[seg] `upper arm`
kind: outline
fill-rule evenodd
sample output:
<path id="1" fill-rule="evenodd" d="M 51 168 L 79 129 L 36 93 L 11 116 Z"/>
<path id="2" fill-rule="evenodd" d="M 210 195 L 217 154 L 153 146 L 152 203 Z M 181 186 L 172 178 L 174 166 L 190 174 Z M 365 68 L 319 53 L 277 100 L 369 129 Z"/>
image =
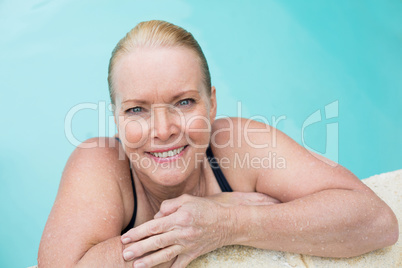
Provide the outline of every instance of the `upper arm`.
<path id="1" fill-rule="evenodd" d="M 355 175 L 345 168 L 338 164 L 324 157 L 309 151 L 282 132 L 271 127 L 271 131 L 257 138 L 262 139 L 275 140 L 269 147 L 262 150 L 258 155 L 270 155 L 272 160 L 270 168 L 259 168 L 258 177 L 256 187 L 256 191 L 265 193 L 282 201 L 286 202 L 324 190 L 332 189 L 359 190 L 365 191 L 369 190 Z"/>
<path id="2" fill-rule="evenodd" d="M 219 158 L 230 157 L 230 169 L 222 169 L 234 191 L 254 191 L 266 194 L 281 201 L 286 202 L 327 189 L 345 189 L 371 191 L 358 178 L 345 168 L 322 156 L 310 152 L 279 130 L 266 124 L 249 119 L 241 118 L 224 118 L 216 121 L 213 126 L 212 144 L 217 147 L 214 152 Z"/>
<path id="3" fill-rule="evenodd" d="M 41 263 L 57 263 L 69 266 L 75 263 L 94 245 L 108 239 L 119 235 L 127 219 L 123 199 L 125 184 L 129 175 L 128 161 L 118 160 L 118 154 L 117 149 L 108 147 L 110 140 L 106 138 L 106 147 L 99 147 L 88 149 L 77 148 L 70 157 L 64 170 L 56 199 L 48 219 L 42 238 L 39 251 L 39 258 Z M 88 142 L 99 141 L 93 139 Z"/>

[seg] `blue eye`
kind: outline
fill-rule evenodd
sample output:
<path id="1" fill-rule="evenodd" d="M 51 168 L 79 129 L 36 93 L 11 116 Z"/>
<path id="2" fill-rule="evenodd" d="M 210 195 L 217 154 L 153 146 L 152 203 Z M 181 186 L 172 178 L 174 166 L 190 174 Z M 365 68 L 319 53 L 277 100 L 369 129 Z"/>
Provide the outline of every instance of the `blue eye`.
<path id="1" fill-rule="evenodd" d="M 180 101 L 180 105 L 188 105 L 189 104 L 189 100 L 185 99 L 187 100 L 184 100 Z"/>
<path id="2" fill-rule="evenodd" d="M 185 99 L 180 101 L 179 100 L 179 105 L 183 106 L 187 106 L 191 104 L 191 103 L 195 101 L 192 99 Z"/>
<path id="3" fill-rule="evenodd" d="M 129 112 L 134 113 L 138 113 L 142 112 L 142 108 L 140 107 L 133 107 L 135 108 L 131 108 L 126 111 Z"/>

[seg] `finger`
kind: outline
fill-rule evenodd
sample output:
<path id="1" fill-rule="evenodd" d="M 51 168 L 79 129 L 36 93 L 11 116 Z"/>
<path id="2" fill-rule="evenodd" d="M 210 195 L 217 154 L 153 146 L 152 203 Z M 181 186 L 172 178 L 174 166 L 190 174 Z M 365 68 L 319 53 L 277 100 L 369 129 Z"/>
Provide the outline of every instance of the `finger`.
<path id="1" fill-rule="evenodd" d="M 167 232 L 171 230 L 175 223 L 174 219 L 171 219 L 171 217 L 163 217 L 165 218 L 155 219 L 142 224 L 137 227 L 131 229 L 120 237 L 123 244 L 125 244 L 141 240 L 145 238 L 165 232 Z"/>
<path id="2" fill-rule="evenodd" d="M 171 268 L 180 268 L 187 267 L 187 265 L 194 259 L 192 259 L 187 255 L 179 255 L 173 264 L 172 264 Z"/>
<path id="3" fill-rule="evenodd" d="M 143 240 L 136 242 L 129 246 L 124 249 L 123 254 L 123 258 L 127 261 L 129 261 L 142 256 L 170 246 L 177 243 L 175 239 L 176 235 L 172 232 L 162 234 L 153 236 Z"/>
<path id="4" fill-rule="evenodd" d="M 183 248 L 183 246 L 179 245 L 174 245 L 167 247 L 157 251 L 153 253 L 135 261 L 134 263 L 134 267 L 149 267 L 153 267 L 159 264 L 168 262 L 177 256 L 182 252 Z M 141 264 L 145 265 L 141 266 Z"/>
<path id="5" fill-rule="evenodd" d="M 166 200 L 162 202 L 159 212 L 153 217 L 156 219 L 167 216 L 177 211 L 184 203 L 189 201 L 192 197 L 193 199 L 195 197 L 185 194 L 173 199 Z"/>

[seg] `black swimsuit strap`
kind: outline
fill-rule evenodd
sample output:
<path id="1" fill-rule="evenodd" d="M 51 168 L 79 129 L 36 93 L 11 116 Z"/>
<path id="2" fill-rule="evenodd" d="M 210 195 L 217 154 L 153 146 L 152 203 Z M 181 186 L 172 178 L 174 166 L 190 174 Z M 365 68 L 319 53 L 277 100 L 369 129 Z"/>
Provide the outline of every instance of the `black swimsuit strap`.
<path id="1" fill-rule="evenodd" d="M 126 227 L 121 233 L 122 234 L 126 233 L 128 231 L 132 228 L 134 227 L 137 211 L 137 195 L 136 193 L 134 181 L 133 174 L 130 162 L 130 160 L 128 160 L 130 169 L 131 184 L 132 186 L 134 201 L 134 209 L 132 217 L 129 223 Z M 120 139 L 116 137 L 116 140 L 120 142 L 121 143 Z"/>
<path id="2" fill-rule="evenodd" d="M 224 192 L 233 192 L 233 191 L 229 184 L 220 167 L 218 162 L 214 156 L 212 152 L 210 145 L 207 149 L 206 154 L 211 167 L 213 172 L 220 187 L 223 193 Z"/>
<path id="3" fill-rule="evenodd" d="M 134 209 L 132 217 L 129 223 L 125 229 L 120 233 L 123 234 L 130 230 L 130 229 L 134 227 L 137 211 L 137 196 L 136 192 L 135 187 L 132 170 L 130 164 L 130 171 L 132 187 L 134 199 Z"/>

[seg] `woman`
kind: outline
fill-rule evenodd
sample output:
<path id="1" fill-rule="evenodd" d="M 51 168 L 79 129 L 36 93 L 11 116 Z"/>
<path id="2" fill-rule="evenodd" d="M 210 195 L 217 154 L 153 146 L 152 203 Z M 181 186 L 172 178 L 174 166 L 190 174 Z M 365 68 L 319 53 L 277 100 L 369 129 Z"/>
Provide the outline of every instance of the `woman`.
<path id="1" fill-rule="evenodd" d="M 163 21 L 147 21 L 139 24 L 118 43 L 112 54 L 109 67 L 109 87 L 112 102 L 115 106 L 115 121 L 118 127 L 118 135 L 113 138 L 97 138 L 86 141 L 99 144 L 91 149 L 77 148 L 72 154 L 64 170 L 58 194 L 44 231 L 40 245 L 38 262 L 40 266 L 105 266 L 150 267 L 158 265 L 177 267 L 184 267 L 197 257 L 222 246 L 234 244 L 247 245 L 259 248 L 333 257 L 345 257 L 354 256 L 395 243 L 398 237 L 397 220 L 390 208 L 348 170 L 306 150 L 281 132 L 263 123 L 239 118 L 216 119 L 216 89 L 211 87 L 210 76 L 206 60 L 198 44 L 190 33 L 179 27 Z M 265 160 L 272 154 L 283 161 L 276 165 Z M 122 149 L 127 157 L 119 157 Z"/>

